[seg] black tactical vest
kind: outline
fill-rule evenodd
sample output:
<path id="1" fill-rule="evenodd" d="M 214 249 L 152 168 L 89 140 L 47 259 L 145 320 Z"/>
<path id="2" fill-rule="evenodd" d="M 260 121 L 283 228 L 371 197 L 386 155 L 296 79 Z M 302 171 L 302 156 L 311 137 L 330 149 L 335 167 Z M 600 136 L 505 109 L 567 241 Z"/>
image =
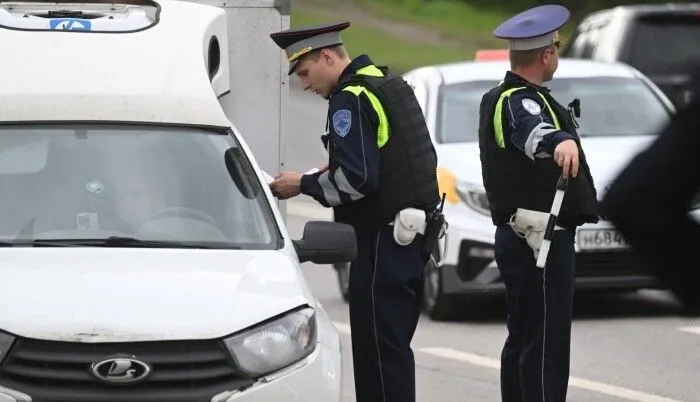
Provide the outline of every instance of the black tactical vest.
<path id="1" fill-rule="evenodd" d="M 436 207 L 440 201 L 436 176 L 437 158 L 422 111 L 412 90 L 402 77 L 390 75 L 382 68 L 385 77 L 375 77 L 362 74 L 354 74 L 341 81 L 334 91 L 334 95 L 350 85 L 359 85 L 367 89 L 377 97 L 384 109 L 388 121 L 389 131 L 388 141 L 380 149 L 379 183 L 376 191 L 356 201 L 333 208 L 335 221 L 352 225 L 357 233 L 375 230 L 390 222 L 400 210 L 410 207 L 414 207 L 428 211 Z M 330 159 L 333 159 L 333 145 L 329 144 Z"/>
<path id="2" fill-rule="evenodd" d="M 536 89 L 522 80 L 521 82 L 506 82 L 493 89 L 483 96 L 480 108 L 479 143 L 481 152 L 482 176 L 490 207 L 493 223 L 497 225 L 505 223 L 518 208 L 549 212 L 554 198 L 556 184 L 561 174 L 561 168 L 550 158 L 532 160 L 514 146 L 506 139 L 504 149 L 498 146 L 495 139 L 494 116 L 497 102 L 501 94 L 510 88 L 526 86 Z M 587 222 L 594 223 L 598 221 L 598 208 L 597 195 L 584 152 L 580 143 L 573 118 L 567 109 L 561 105 L 546 91 L 537 91 L 544 96 L 556 115 L 562 130 L 574 136 L 579 148 L 579 170 L 576 178 L 569 177 L 568 185 L 557 222 L 561 226 L 572 228 Z"/>

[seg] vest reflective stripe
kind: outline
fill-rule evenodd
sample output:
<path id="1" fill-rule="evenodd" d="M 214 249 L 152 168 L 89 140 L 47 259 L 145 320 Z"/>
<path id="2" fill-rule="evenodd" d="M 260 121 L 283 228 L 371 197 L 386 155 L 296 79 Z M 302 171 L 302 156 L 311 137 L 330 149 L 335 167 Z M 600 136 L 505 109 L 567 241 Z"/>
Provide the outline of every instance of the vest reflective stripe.
<path id="1" fill-rule="evenodd" d="M 505 148 L 504 137 L 504 132 L 502 118 L 503 101 L 514 92 L 518 90 L 526 88 L 527 87 L 516 87 L 507 90 L 502 93 L 497 101 L 493 121 L 493 125 L 494 127 L 496 144 L 501 148 Z M 538 92 L 538 94 L 544 102 L 554 123 L 554 127 L 559 131 L 561 128 L 557 117 L 544 95 Z"/>
<path id="2" fill-rule="evenodd" d="M 377 137 L 377 145 L 380 149 L 385 145 L 389 138 L 389 130 L 388 119 L 383 107 L 376 96 L 365 88 L 356 84 L 355 86 L 350 86 L 343 88 L 344 91 L 348 91 L 358 96 L 362 93 L 366 94 L 379 119 L 379 123 Z M 383 75 L 381 71 L 375 65 L 369 65 L 358 70 L 356 74 L 362 74 L 375 77 L 382 77 Z"/>

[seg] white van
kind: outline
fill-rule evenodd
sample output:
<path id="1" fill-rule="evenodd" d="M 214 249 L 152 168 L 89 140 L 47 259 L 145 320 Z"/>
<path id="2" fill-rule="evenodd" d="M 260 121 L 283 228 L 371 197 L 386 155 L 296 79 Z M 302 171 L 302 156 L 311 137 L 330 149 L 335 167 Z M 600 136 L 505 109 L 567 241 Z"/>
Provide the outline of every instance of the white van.
<path id="1" fill-rule="evenodd" d="M 301 274 L 300 262 L 310 261 L 322 264 L 351 261 L 357 251 L 352 227 L 332 222 L 308 222 L 302 240 L 291 240 L 280 211 L 247 144 L 221 106 L 220 97 L 237 89 L 229 87 L 227 14 L 222 8 L 168 0 L 138 0 L 87 4 L 0 1 L 0 253 L 0 401 L 212 401 L 340 401 L 341 359 L 338 333 Z"/>

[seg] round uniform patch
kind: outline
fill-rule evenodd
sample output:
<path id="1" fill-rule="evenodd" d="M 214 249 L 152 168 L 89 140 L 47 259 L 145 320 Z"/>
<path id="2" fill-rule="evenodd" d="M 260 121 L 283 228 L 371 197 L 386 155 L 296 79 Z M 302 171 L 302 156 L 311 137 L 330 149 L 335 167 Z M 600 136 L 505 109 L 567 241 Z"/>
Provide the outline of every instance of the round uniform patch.
<path id="1" fill-rule="evenodd" d="M 522 100 L 522 104 L 523 106 L 530 114 L 535 115 L 539 115 L 541 112 L 541 108 L 539 104 L 533 100 L 531 99 L 527 99 L 527 98 Z"/>

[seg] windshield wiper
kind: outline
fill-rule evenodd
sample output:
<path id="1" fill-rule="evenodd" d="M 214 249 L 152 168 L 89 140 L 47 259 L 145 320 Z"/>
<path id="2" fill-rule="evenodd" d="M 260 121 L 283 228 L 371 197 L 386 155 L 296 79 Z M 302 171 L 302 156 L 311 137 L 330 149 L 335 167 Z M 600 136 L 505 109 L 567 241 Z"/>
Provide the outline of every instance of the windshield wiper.
<path id="1" fill-rule="evenodd" d="M 31 241 L 27 242 L 23 241 L 1 241 L 0 243 L 0 247 L 7 247 L 24 246 L 31 245 Z"/>
<path id="2" fill-rule="evenodd" d="M 41 247 L 45 246 L 56 247 L 71 247 L 80 246 L 77 244 L 71 243 L 70 240 L 58 239 L 54 241 L 49 239 L 36 241 L 31 239 L 17 239 L 19 240 L 7 241 L 0 241 L 0 247 Z"/>
<path id="3" fill-rule="evenodd" d="M 132 237 L 112 236 L 105 238 L 100 238 L 52 239 L 36 239 L 28 243 L 34 246 L 56 246 L 60 247 L 81 246 L 108 247 L 131 247 L 154 248 L 196 248 L 207 249 L 216 248 L 239 249 L 241 248 L 238 246 L 227 245 L 218 247 L 199 243 L 172 241 L 145 240 Z"/>

